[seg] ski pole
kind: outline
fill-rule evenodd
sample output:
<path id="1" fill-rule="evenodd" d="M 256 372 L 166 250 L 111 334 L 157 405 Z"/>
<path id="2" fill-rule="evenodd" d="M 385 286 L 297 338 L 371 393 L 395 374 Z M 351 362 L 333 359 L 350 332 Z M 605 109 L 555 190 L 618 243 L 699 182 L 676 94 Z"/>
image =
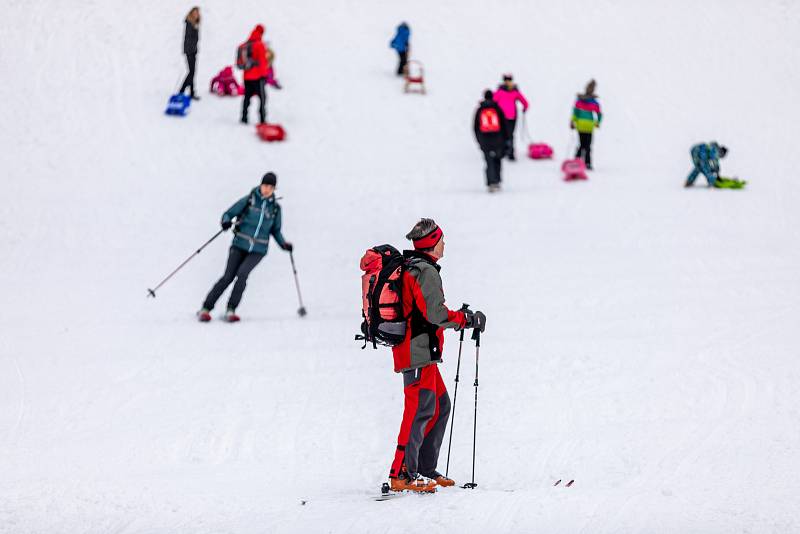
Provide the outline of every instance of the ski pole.
<path id="1" fill-rule="evenodd" d="M 479 361 L 480 339 L 481 331 L 477 327 L 473 331 L 472 338 L 476 343 L 475 370 L 475 375 L 474 386 L 475 390 L 474 403 L 473 439 L 472 464 L 472 478 L 471 482 L 465 484 L 461 487 L 468 489 L 473 489 L 478 486 L 475 482 L 475 469 L 476 447 L 477 410 L 478 400 L 478 369 Z"/>
<path id="2" fill-rule="evenodd" d="M 460 333 L 457 366 L 455 378 L 454 397 L 453 396 L 452 412 L 450 420 L 450 433 L 449 437 L 448 448 L 445 477 L 447 477 L 449 473 L 449 469 L 450 455 L 452 442 L 455 413 L 460 369 L 460 363 L 464 338 L 464 328 L 462 328 Z M 466 303 L 462 303 L 461 311 L 467 310 L 470 306 Z"/>
<path id="3" fill-rule="evenodd" d="M 294 278 L 298 299 L 300 306 L 298 310 L 299 316 L 302 317 L 306 316 L 307 312 L 303 304 L 301 293 L 299 285 L 298 276 L 292 251 L 290 251 L 290 257 Z"/>
<path id="4" fill-rule="evenodd" d="M 156 286 L 152 289 L 148 288 L 148 296 L 155 298 L 156 294 L 155 292 L 171 278 L 175 274 L 180 270 L 192 259 L 197 255 L 208 245 L 224 232 L 224 228 L 220 230 L 201 246 Z"/>

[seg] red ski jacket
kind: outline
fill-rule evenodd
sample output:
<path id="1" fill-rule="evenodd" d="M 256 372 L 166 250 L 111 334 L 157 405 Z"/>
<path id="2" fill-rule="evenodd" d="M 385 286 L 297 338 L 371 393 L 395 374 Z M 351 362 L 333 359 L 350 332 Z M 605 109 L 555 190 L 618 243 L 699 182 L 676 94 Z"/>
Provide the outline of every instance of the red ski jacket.
<path id="1" fill-rule="evenodd" d="M 259 24 L 255 28 L 247 40 L 252 42 L 251 53 L 252 59 L 257 63 L 251 68 L 244 71 L 244 80 L 257 80 L 261 78 L 266 78 L 269 70 L 267 55 L 267 50 L 262 40 L 264 30 L 263 26 Z"/>
<path id="2" fill-rule="evenodd" d="M 441 278 L 439 273 L 440 267 L 430 255 L 416 251 L 404 251 L 406 265 L 402 275 L 402 299 L 403 313 L 407 320 L 406 337 L 401 343 L 393 347 L 394 367 L 395 373 L 423 367 L 441 361 L 443 346 L 443 329 L 448 328 L 463 328 L 467 320 L 463 312 L 450 310 L 446 307 Z"/>

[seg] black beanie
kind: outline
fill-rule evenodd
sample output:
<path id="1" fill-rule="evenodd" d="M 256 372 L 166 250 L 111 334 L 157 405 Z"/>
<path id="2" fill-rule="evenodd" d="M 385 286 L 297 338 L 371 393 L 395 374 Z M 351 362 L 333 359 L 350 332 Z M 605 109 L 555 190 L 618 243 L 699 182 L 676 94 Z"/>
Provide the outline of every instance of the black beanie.
<path id="1" fill-rule="evenodd" d="M 484 94 L 484 99 L 487 100 L 493 100 L 493 94 L 491 90 L 486 90 Z"/>
<path id="2" fill-rule="evenodd" d="M 277 180 L 275 173 L 271 172 L 267 172 L 263 177 L 261 181 L 262 186 L 263 185 L 269 185 L 276 186 Z"/>

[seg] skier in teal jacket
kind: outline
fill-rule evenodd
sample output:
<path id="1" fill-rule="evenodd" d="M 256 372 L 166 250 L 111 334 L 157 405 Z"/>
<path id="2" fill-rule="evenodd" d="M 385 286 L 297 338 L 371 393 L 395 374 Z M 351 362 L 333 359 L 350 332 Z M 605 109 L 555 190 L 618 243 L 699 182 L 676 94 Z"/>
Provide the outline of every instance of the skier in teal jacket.
<path id="1" fill-rule="evenodd" d="M 198 313 L 198 317 L 201 322 L 207 322 L 211 320 L 210 312 L 224 291 L 235 279 L 235 283 L 229 299 L 224 319 L 232 323 L 240 319 L 234 312 L 240 303 L 250 273 L 268 252 L 270 235 L 284 251 L 292 252 L 294 246 L 285 240 L 281 231 L 282 220 L 281 209 L 274 196 L 277 179 L 275 173 L 269 172 L 263 176 L 260 186 L 255 188 L 246 196 L 241 198 L 222 215 L 221 224 L 223 230 L 229 230 L 235 224 L 233 241 L 230 249 L 225 272 L 212 288 Z"/>

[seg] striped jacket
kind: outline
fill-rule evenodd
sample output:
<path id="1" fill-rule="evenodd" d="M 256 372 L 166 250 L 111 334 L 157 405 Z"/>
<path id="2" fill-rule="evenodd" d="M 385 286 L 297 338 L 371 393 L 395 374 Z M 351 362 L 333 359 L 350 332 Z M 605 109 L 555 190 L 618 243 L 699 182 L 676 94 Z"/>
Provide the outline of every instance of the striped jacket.
<path id="1" fill-rule="evenodd" d="M 402 294 L 401 298 L 404 315 L 407 319 L 406 337 L 401 343 L 393 347 L 394 367 L 395 373 L 423 367 L 441 361 L 443 346 L 443 329 L 448 328 L 463 328 L 467 319 L 463 312 L 449 310 L 445 304 L 439 265 L 427 254 L 416 251 L 404 251 L 405 267 L 402 276 Z"/>
<path id="2" fill-rule="evenodd" d="M 600 125 L 602 118 L 601 108 L 596 98 L 579 97 L 574 104 L 572 115 L 572 122 L 576 129 L 581 133 L 592 133 L 595 127 Z"/>
<path id="3" fill-rule="evenodd" d="M 231 222 L 236 218 L 235 235 L 232 245 L 245 251 L 265 255 L 268 250 L 270 235 L 274 237 L 279 246 L 284 247 L 285 240 L 281 232 L 282 219 L 280 206 L 273 195 L 265 199 L 260 192 L 260 188 L 256 187 L 246 196 L 239 200 L 222 215 L 222 222 Z"/>

